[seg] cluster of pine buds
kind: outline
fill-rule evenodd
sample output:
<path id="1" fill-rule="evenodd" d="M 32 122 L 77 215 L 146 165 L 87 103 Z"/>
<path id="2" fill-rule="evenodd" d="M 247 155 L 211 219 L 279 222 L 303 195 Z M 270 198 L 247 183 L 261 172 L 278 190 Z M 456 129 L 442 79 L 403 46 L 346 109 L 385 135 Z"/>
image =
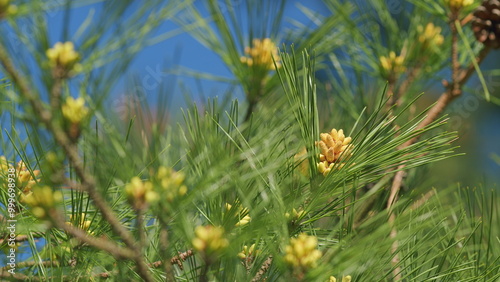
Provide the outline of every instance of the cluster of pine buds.
<path id="1" fill-rule="evenodd" d="M 322 254 L 317 248 L 318 241 L 315 236 L 309 236 L 303 233 L 296 238 L 291 238 L 290 243 L 286 248 L 285 261 L 292 266 L 297 269 L 307 270 L 308 269 L 317 267 L 317 261 L 321 258 Z"/>
<path id="2" fill-rule="evenodd" d="M 406 69 L 404 62 L 405 58 L 401 55 L 397 56 L 395 52 L 391 51 L 387 57 L 385 56 L 381 56 L 380 59 L 380 63 L 383 70 L 383 71 L 387 73 L 387 75 L 403 73 Z"/>
<path id="3" fill-rule="evenodd" d="M 280 67 L 278 49 L 274 42 L 273 42 L 268 38 L 263 39 L 253 39 L 253 47 L 246 47 L 244 51 L 249 56 L 247 57 L 243 56 L 240 58 L 241 62 L 250 66 L 254 66 L 263 68 L 267 70 L 274 70 L 275 66 L 273 61 L 273 57 L 276 62 L 277 67 Z"/>
<path id="4" fill-rule="evenodd" d="M 341 129 L 337 131 L 336 129 L 332 129 L 330 133 L 321 133 L 320 135 L 321 141 L 317 141 L 315 145 L 319 147 L 321 153 L 319 154 L 320 161 L 317 165 L 318 171 L 324 175 L 328 174 L 331 170 L 338 162 L 341 157 L 345 160 L 352 155 L 352 151 L 353 145 L 349 143 L 352 141 L 352 137 L 345 137 L 343 130 Z M 338 165 L 338 168 L 342 168 L 344 165 L 343 163 Z"/>
<path id="5" fill-rule="evenodd" d="M 474 2 L 474 0 L 447 0 L 449 6 L 453 9 L 461 9 L 461 8 L 469 6 L 473 4 Z"/>
<path id="6" fill-rule="evenodd" d="M 210 255 L 221 251 L 229 245 L 229 241 L 224 237 L 224 229 L 221 227 L 209 225 L 205 226 L 197 226 L 195 230 L 195 237 L 192 241 L 193 248 L 198 251 L 202 252 L 206 255 Z"/>
<path id="7" fill-rule="evenodd" d="M 48 216 L 50 211 L 54 209 L 58 203 L 60 203 L 63 199 L 63 194 L 59 191 L 53 191 L 53 189 L 48 186 L 37 186 L 32 189 L 32 193 L 25 196 L 23 193 L 21 196 L 21 202 L 25 203 L 31 207 L 33 215 L 37 217 L 42 219 Z"/>
<path id="8" fill-rule="evenodd" d="M 27 166 L 23 161 L 19 161 L 15 169 L 17 176 L 16 187 L 21 190 L 21 192 L 25 194 L 29 194 L 34 185 L 38 182 L 37 178 L 40 174 L 40 170 L 29 170 Z M 8 169 L 14 169 L 14 166 L 8 162 L 5 156 L 0 156 L 0 178 L 7 174 Z M 7 183 L 7 181 L 4 182 Z"/>
<path id="9" fill-rule="evenodd" d="M 438 26 L 436 26 L 432 23 L 429 23 L 424 27 L 419 25 L 417 29 L 419 33 L 419 41 L 422 45 L 423 50 L 424 49 L 434 49 L 440 46 L 444 43 L 444 37 L 441 33 L 442 29 Z"/>
<path id="10" fill-rule="evenodd" d="M 58 42 L 51 48 L 46 51 L 46 55 L 49 61 L 50 68 L 52 66 L 54 76 L 58 78 L 66 78 L 73 75 L 77 72 L 81 71 L 82 67 L 79 63 L 80 59 L 80 54 L 76 51 L 72 42 L 69 41 L 64 43 Z"/>

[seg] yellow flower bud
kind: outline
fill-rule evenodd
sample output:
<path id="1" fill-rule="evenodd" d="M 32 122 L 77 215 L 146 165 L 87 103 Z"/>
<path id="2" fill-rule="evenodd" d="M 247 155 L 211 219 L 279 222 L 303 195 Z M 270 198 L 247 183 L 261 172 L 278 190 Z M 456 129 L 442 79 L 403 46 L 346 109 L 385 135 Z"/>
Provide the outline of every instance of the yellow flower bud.
<path id="1" fill-rule="evenodd" d="M 19 161 L 15 169 L 17 176 L 17 182 L 16 187 L 20 190 L 25 194 L 29 193 L 34 185 L 38 182 L 37 178 L 36 177 L 40 174 L 40 170 L 32 170 L 31 172 L 23 161 Z M 8 164 L 9 163 L 4 163 L 4 167 L 6 165 L 10 166 L 11 169 L 13 167 Z"/>
<path id="2" fill-rule="evenodd" d="M 90 220 L 86 220 L 86 214 L 82 212 L 79 218 L 75 216 L 71 215 L 70 216 L 70 221 L 66 222 L 66 224 L 70 225 L 75 226 L 87 232 L 92 235 L 94 233 L 89 231 L 91 225 L 91 221 Z M 72 223 L 76 221 L 76 225 Z"/>
<path id="3" fill-rule="evenodd" d="M 326 176 L 333 168 L 338 162 L 338 167 L 339 169 L 343 167 L 345 163 L 339 163 L 341 156 L 345 161 L 353 154 L 351 153 L 353 146 L 351 143 L 352 139 L 351 137 L 346 137 L 342 129 L 338 130 L 332 129 L 330 133 L 321 133 L 320 135 L 321 141 L 316 141 L 316 146 L 320 148 L 321 153 L 319 157 L 320 162 L 317 163 L 317 168 L 320 173 Z"/>
<path id="4" fill-rule="evenodd" d="M 275 66 L 273 61 L 273 57 L 278 68 L 281 66 L 279 61 L 278 48 L 268 37 L 264 39 L 253 39 L 253 47 L 246 47 L 244 51 L 250 57 L 241 57 L 240 60 L 243 64 L 250 66 L 256 66 L 268 70 L 274 70 Z"/>
<path id="5" fill-rule="evenodd" d="M 317 238 L 314 236 L 309 236 L 303 233 L 296 238 L 290 239 L 290 243 L 285 249 L 286 252 L 285 257 L 285 261 L 292 266 L 300 268 L 304 270 L 316 267 L 317 261 L 321 258 L 322 254 L 317 248 Z"/>
<path id="6" fill-rule="evenodd" d="M 159 199 L 166 198 L 168 202 L 172 202 L 179 196 L 184 196 L 187 192 L 187 186 L 183 184 L 185 179 L 185 173 L 178 171 L 174 171 L 173 169 L 162 166 L 158 168 L 156 174 L 155 183 L 159 184 L 160 190 L 158 195 Z"/>
<path id="7" fill-rule="evenodd" d="M 155 201 L 159 198 L 153 190 L 153 184 L 149 181 L 143 181 L 138 177 L 133 177 L 130 182 L 130 183 L 125 186 L 125 192 L 130 202 L 136 209 L 140 209 L 145 207 L 146 203 L 150 203 Z"/>
<path id="8" fill-rule="evenodd" d="M 75 51 L 73 42 L 64 42 L 66 43 L 57 42 L 54 47 L 47 50 L 46 53 L 47 56 L 51 65 L 55 67 L 56 66 L 60 66 L 66 69 L 71 70 L 78 61 L 80 57 L 78 52 Z"/>
<path id="9" fill-rule="evenodd" d="M 78 124 L 83 121 L 82 120 L 86 118 L 88 113 L 88 109 L 85 106 L 85 101 L 82 97 L 78 97 L 77 100 L 70 96 L 66 100 L 65 104 L 62 105 L 62 113 L 65 119 L 69 121 L 74 124 Z"/>
<path id="10" fill-rule="evenodd" d="M 404 57 L 400 55 L 401 56 L 396 56 L 395 52 L 391 51 L 388 57 L 382 56 L 380 58 L 380 63 L 382 67 L 382 68 L 386 73 L 393 74 L 399 74 L 404 72 L 406 68 L 405 69 L 404 62 Z"/>
<path id="11" fill-rule="evenodd" d="M 342 282 L 351 282 L 351 277 L 352 276 L 348 275 L 342 278 Z"/>
<path id="12" fill-rule="evenodd" d="M 41 187 L 37 186 L 32 189 L 32 192 L 27 195 L 22 194 L 21 201 L 32 207 L 32 212 L 36 217 L 43 218 L 47 215 L 46 211 L 55 208 L 56 204 L 62 201 L 63 197 L 61 191 L 53 191 L 50 187 L 46 186 Z"/>
<path id="13" fill-rule="evenodd" d="M 472 5 L 474 2 L 474 0 L 447 0 L 449 6 L 453 9 L 457 9 L 457 10 L 462 8 L 465 7 Z"/>
<path id="14" fill-rule="evenodd" d="M 441 30 L 443 30 L 439 27 L 435 27 L 433 23 L 428 23 L 425 28 L 422 26 L 418 26 L 417 29 L 420 35 L 419 36 L 419 41 L 422 45 L 423 50 L 424 49 L 431 48 L 436 48 L 442 45 L 444 41 L 444 38 L 442 34 L 441 36 Z"/>
<path id="15" fill-rule="evenodd" d="M 285 212 L 285 217 L 290 220 L 295 221 L 299 220 L 300 219 L 305 215 L 305 211 L 303 209 L 299 209 L 297 212 L 297 209 L 293 208 L 291 214 L 287 212 L 286 214 Z"/>
<path id="16" fill-rule="evenodd" d="M 224 230 L 220 227 L 211 226 L 210 224 L 206 226 L 197 226 L 195 230 L 195 237 L 192 241 L 193 248 L 197 250 L 206 254 L 212 254 L 220 251 L 226 248 L 229 244 L 228 240 L 224 238 Z"/>
<path id="17" fill-rule="evenodd" d="M 241 259 L 247 259 L 253 257 L 257 252 L 255 249 L 255 244 L 253 244 L 249 247 L 246 245 L 244 246 L 242 251 L 236 255 Z"/>
<path id="18" fill-rule="evenodd" d="M 242 226 L 247 224 L 251 221 L 251 217 L 248 214 L 249 210 L 240 206 L 238 207 L 238 211 L 236 214 L 238 220 L 239 218 L 239 221 L 234 225 L 237 226 Z M 225 206 L 226 210 L 229 211 L 232 209 L 232 205 L 228 203 L 226 203 Z"/>

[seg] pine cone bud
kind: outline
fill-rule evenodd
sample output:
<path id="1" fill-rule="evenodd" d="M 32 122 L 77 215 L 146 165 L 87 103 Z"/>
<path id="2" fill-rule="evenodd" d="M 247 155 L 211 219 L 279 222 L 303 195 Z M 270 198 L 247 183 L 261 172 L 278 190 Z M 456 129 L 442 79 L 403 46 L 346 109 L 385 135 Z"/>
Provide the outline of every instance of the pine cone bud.
<path id="1" fill-rule="evenodd" d="M 485 45 L 490 47 L 496 49 L 500 48 L 500 0 L 484 0 L 482 5 L 478 7 L 474 13 L 474 17 L 472 23 L 472 29 L 474 33 L 477 40 Z"/>

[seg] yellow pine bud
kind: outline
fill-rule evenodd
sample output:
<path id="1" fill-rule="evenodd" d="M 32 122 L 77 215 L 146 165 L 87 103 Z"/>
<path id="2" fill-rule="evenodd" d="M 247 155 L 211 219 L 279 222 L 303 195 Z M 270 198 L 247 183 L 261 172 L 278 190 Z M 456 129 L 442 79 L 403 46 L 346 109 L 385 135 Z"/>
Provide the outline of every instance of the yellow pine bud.
<path id="1" fill-rule="evenodd" d="M 335 128 L 328 133 L 321 133 L 320 137 L 323 141 L 315 141 L 316 146 L 320 149 L 321 153 L 319 156 L 319 162 L 317 165 L 318 171 L 324 175 L 328 174 L 340 158 L 341 155 L 344 155 L 343 159 L 346 159 L 346 155 L 350 155 L 350 151 L 353 149 L 351 144 L 352 138 L 350 137 L 346 137 L 343 130 L 339 128 L 338 132 Z M 340 165 L 337 167 L 342 168 L 344 165 Z"/>
<path id="2" fill-rule="evenodd" d="M 317 143 L 317 144 L 319 147 L 322 154 L 326 156 L 328 151 L 328 146 L 324 143 L 326 142 L 320 141 L 318 142 Z"/>
<path id="3" fill-rule="evenodd" d="M 317 264 L 317 261 L 321 258 L 322 254 L 317 248 L 317 238 L 314 236 L 309 236 L 303 233 L 296 238 L 290 239 L 290 243 L 285 249 L 286 254 L 284 258 L 286 262 L 294 267 L 299 267 L 302 269 L 306 269 L 315 268 Z"/>
<path id="4" fill-rule="evenodd" d="M 243 250 L 236 255 L 241 259 L 245 259 L 250 257 L 255 256 L 256 251 L 255 250 L 255 244 L 253 244 L 249 247 L 246 245 L 244 245 Z"/>
<path id="5" fill-rule="evenodd" d="M 184 196 L 187 192 L 188 189 L 186 185 L 182 185 L 179 189 L 179 196 Z"/>
<path id="6" fill-rule="evenodd" d="M 273 61 L 273 57 L 276 62 L 276 66 L 280 67 L 281 65 L 279 61 L 278 48 L 268 37 L 264 39 L 254 39 L 252 42 L 253 47 L 245 47 L 244 51 L 249 57 L 242 56 L 240 59 L 241 62 L 249 66 L 256 66 L 260 68 L 267 70 L 274 70 L 275 66 Z"/>
<path id="7" fill-rule="evenodd" d="M 75 99 L 71 96 L 66 99 L 65 104 L 62 105 L 62 113 L 65 119 L 69 121 L 74 124 L 78 124 L 82 122 L 87 116 L 88 112 L 88 110 L 85 106 L 85 100 L 81 97 L 77 97 L 79 98 Z"/>
<path id="8" fill-rule="evenodd" d="M 330 162 L 330 163 L 335 161 L 335 147 L 333 148 L 329 148 L 325 156 L 327 161 Z"/>
<path id="9" fill-rule="evenodd" d="M 335 144 L 333 148 L 331 148 L 335 153 L 336 154 L 340 152 L 341 152 L 341 150 L 343 142 L 341 140 L 343 140 L 343 138 L 341 139 L 339 137 L 339 140 L 335 142 Z"/>
<path id="10" fill-rule="evenodd" d="M 320 173 L 324 173 L 326 169 L 325 163 L 323 162 L 321 162 L 317 164 L 318 170 Z"/>
<path id="11" fill-rule="evenodd" d="M 206 254 L 208 254 L 221 251 L 227 247 L 229 243 L 224 237 L 224 231 L 221 227 L 217 227 L 209 225 L 205 226 L 200 226 L 196 227 L 195 232 L 195 237 L 192 241 L 192 244 L 195 249 Z"/>
<path id="12" fill-rule="evenodd" d="M 320 133 L 320 137 L 321 141 L 323 141 L 326 145 L 327 141 L 327 138 L 328 134 L 326 133 Z"/>
<path id="13" fill-rule="evenodd" d="M 474 0 L 447 0 L 449 6 L 453 9 L 461 9 L 461 8 L 469 6 L 473 4 L 474 2 Z"/>
<path id="14" fill-rule="evenodd" d="M 343 142 L 342 144 L 344 145 L 348 145 L 352 140 L 352 138 L 350 137 L 346 137 Z"/>
<path id="15" fill-rule="evenodd" d="M 247 224 L 251 221 L 251 217 L 247 215 L 242 218 L 244 219 L 242 219 L 235 224 L 235 226 L 242 226 Z"/>
<path id="16" fill-rule="evenodd" d="M 73 42 L 64 42 L 66 43 L 57 42 L 54 46 L 46 51 L 46 55 L 49 61 L 49 65 L 53 68 L 55 76 L 59 78 L 65 78 L 77 72 L 81 71 L 81 65 L 78 63 L 80 59 L 79 53 L 75 51 Z"/>
<path id="17" fill-rule="evenodd" d="M 395 52 L 391 51 L 388 57 L 384 56 L 380 57 L 380 61 L 382 68 L 385 72 L 390 73 L 399 74 L 405 71 L 405 66 L 403 65 L 404 61 L 404 57 L 402 56 L 396 56 Z"/>
<path id="18" fill-rule="evenodd" d="M 348 275 L 342 278 L 342 282 L 351 282 L 351 277 L 352 276 Z"/>
<path id="19" fill-rule="evenodd" d="M 337 140 L 338 138 L 338 133 L 336 129 L 334 129 L 336 128 L 332 129 L 330 134 L 334 140 Z"/>
<path id="20" fill-rule="evenodd" d="M 443 44 L 444 40 L 443 34 L 442 36 L 441 34 L 441 30 L 443 30 L 439 27 L 435 27 L 433 23 L 428 23 L 425 28 L 422 26 L 418 26 L 417 31 L 418 29 L 419 35 L 419 41 L 422 45 L 423 50 L 424 49 L 429 48 L 436 48 Z"/>
<path id="21" fill-rule="evenodd" d="M 149 181 L 144 181 L 137 177 L 133 177 L 130 182 L 130 183 L 125 186 L 125 192 L 127 196 L 130 203 L 137 209 L 144 208 L 146 203 L 150 203 L 158 200 L 159 197 L 155 191 L 153 191 L 153 184 Z"/>
<path id="22" fill-rule="evenodd" d="M 328 147 L 330 147 L 335 146 L 335 142 L 332 136 L 328 134 L 326 134 L 326 139 L 327 141 L 325 142 Z"/>
<path id="23" fill-rule="evenodd" d="M 22 195 L 21 200 L 32 208 L 32 212 L 36 217 L 43 218 L 47 215 L 46 211 L 55 208 L 56 204 L 62 201 L 63 197 L 61 191 L 53 191 L 51 187 L 45 186 L 41 187 L 39 186 L 33 188 L 31 193 L 27 195 Z"/>
<path id="24" fill-rule="evenodd" d="M 236 215 L 239 220 L 235 225 L 236 226 L 243 226 L 247 224 L 251 221 L 251 217 L 248 214 L 248 209 L 239 206 Z M 232 209 L 232 205 L 228 203 L 226 203 L 225 206 L 226 210 L 228 211 Z"/>
<path id="25" fill-rule="evenodd" d="M 73 64 L 78 61 L 79 55 L 74 49 L 74 44 L 71 42 L 67 42 L 63 43 L 59 42 L 54 45 L 54 47 L 47 50 L 46 54 L 50 61 L 55 65 L 70 66 L 68 65 Z"/>
<path id="26" fill-rule="evenodd" d="M 177 172 L 172 169 L 161 166 L 158 170 L 156 174 L 156 178 L 155 183 L 158 183 L 161 188 L 160 195 L 157 196 L 160 198 L 165 197 L 169 202 L 173 202 L 177 196 L 184 196 L 187 192 L 187 186 L 184 185 L 185 175 L 183 172 Z"/>

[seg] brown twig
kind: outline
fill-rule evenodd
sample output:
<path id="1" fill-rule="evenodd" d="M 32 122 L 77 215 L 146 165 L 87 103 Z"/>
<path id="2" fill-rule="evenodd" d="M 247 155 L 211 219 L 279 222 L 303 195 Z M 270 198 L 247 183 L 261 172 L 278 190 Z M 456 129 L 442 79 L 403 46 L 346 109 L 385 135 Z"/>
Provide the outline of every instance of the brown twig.
<path id="1" fill-rule="evenodd" d="M 194 254 L 193 250 L 191 249 L 185 252 L 181 253 L 179 252 L 178 256 L 173 257 L 170 261 L 170 262 L 172 265 L 177 264 L 181 270 L 183 270 L 183 266 L 182 262 L 186 260 L 189 257 L 193 256 Z"/>
<path id="2" fill-rule="evenodd" d="M 54 111 L 60 111 L 61 97 L 62 93 L 61 89 L 62 85 L 62 79 L 58 77 L 55 77 L 54 80 L 50 93 L 50 97 L 49 95 L 50 100 L 51 110 Z"/>
<path id="3" fill-rule="evenodd" d="M 30 277 L 20 273 L 11 274 L 6 270 L 2 269 L 1 271 L 0 269 L 0 278 L 4 278 L 9 279 L 7 278 L 14 279 L 17 281 L 31 281 L 36 280 L 34 281 L 39 281 L 39 279 L 32 279 L 35 277 Z"/>
<path id="4" fill-rule="evenodd" d="M 17 235 L 14 239 L 13 241 L 16 242 L 23 242 L 28 240 L 30 238 L 26 235 Z M 0 244 L 1 244 L 7 239 L 0 238 Z"/>
<path id="5" fill-rule="evenodd" d="M 401 84 L 398 89 L 396 97 L 396 104 L 399 105 L 401 104 L 401 100 L 404 96 L 404 95 L 415 80 L 417 78 L 422 66 L 420 65 L 422 64 L 418 63 L 413 67 L 411 68 L 407 75 L 405 79 Z M 426 58 L 423 58 L 422 61 L 426 61 Z"/>
<path id="6" fill-rule="evenodd" d="M 22 269 L 21 268 L 31 267 L 35 266 L 42 265 L 45 267 L 59 267 L 62 265 L 57 261 L 43 261 L 39 262 L 33 261 L 30 261 L 26 262 L 21 262 L 16 264 L 16 268 Z M 4 271 L 8 270 L 9 266 L 5 266 L 0 269 L 0 271 Z"/>
<path id="7" fill-rule="evenodd" d="M 261 267 L 260 269 L 251 281 L 254 282 L 256 282 L 261 281 L 266 272 L 268 271 L 271 265 L 273 260 L 273 256 L 271 254 L 264 262 Z"/>
<path id="8" fill-rule="evenodd" d="M 138 248 L 141 252 L 142 254 L 144 247 L 145 249 L 147 239 L 146 232 L 144 224 L 145 214 L 145 208 L 141 208 L 136 210 L 136 227 L 138 234 L 139 240 L 138 244 Z"/>
<path id="9" fill-rule="evenodd" d="M 424 204 L 431 198 L 435 195 L 435 191 L 433 190 L 431 190 L 426 193 L 427 194 L 422 195 L 420 199 L 416 200 L 410 207 L 411 212 L 412 211 L 416 210 L 422 206 Z"/>
<path id="10" fill-rule="evenodd" d="M 159 237 L 160 245 L 160 249 L 162 254 L 167 254 L 168 246 L 168 232 L 167 227 L 162 224 L 161 223 L 160 238 Z M 164 263 L 164 268 L 166 276 L 166 280 L 169 281 L 175 281 L 175 278 L 173 272 L 172 263 Z"/>

